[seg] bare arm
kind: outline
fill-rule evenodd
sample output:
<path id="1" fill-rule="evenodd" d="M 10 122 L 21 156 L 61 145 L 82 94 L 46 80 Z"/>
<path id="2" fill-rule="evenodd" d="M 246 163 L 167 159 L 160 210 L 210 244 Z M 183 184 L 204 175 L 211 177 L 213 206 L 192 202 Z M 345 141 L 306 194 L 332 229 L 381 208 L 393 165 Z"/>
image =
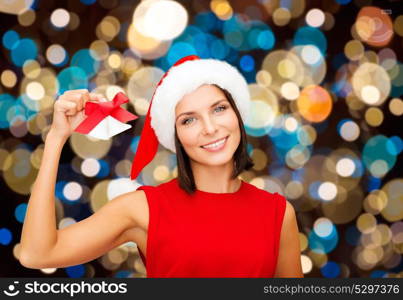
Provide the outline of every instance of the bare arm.
<path id="1" fill-rule="evenodd" d="M 55 210 L 55 186 L 59 161 L 63 146 L 76 125 L 82 120 L 82 112 L 85 102 L 82 96 L 90 97 L 86 91 L 80 90 L 70 92 L 56 104 L 52 127 L 46 138 L 44 151 L 38 175 L 33 185 L 22 230 L 20 248 L 20 261 L 22 265 L 31 268 L 64 267 L 89 261 L 112 249 L 128 240 L 128 231 L 137 226 L 133 212 L 141 199 L 143 191 L 136 191 L 122 195 L 110 201 L 90 217 L 60 230 L 57 230 Z"/>
<path id="2" fill-rule="evenodd" d="M 55 187 L 58 165 L 62 149 L 65 143 L 66 139 L 54 134 L 49 130 L 45 143 L 44 151 L 38 175 L 33 185 L 22 230 L 20 245 L 21 245 L 20 259 L 23 266 L 36 255 L 44 257 L 54 245 L 57 240 L 57 235 L 55 209 L 54 197 Z"/>
<path id="3" fill-rule="evenodd" d="M 130 213 L 133 209 L 136 210 L 136 203 L 140 200 L 138 191 L 134 191 L 119 196 L 110 201 L 88 218 L 57 231 L 57 241 L 47 253 L 46 258 L 39 257 L 31 262 L 34 268 L 66 267 L 87 262 L 97 258 L 120 245 L 129 241 L 133 235 L 129 232 L 137 227 L 137 223 Z"/>
<path id="4" fill-rule="evenodd" d="M 292 205 L 286 200 L 286 209 L 283 222 L 280 238 L 280 246 L 279 253 L 276 270 L 274 277 L 290 277 L 294 278 L 299 277 L 304 277 L 303 274 L 301 264 L 300 252 L 299 233 L 296 218 L 295 211 Z"/>

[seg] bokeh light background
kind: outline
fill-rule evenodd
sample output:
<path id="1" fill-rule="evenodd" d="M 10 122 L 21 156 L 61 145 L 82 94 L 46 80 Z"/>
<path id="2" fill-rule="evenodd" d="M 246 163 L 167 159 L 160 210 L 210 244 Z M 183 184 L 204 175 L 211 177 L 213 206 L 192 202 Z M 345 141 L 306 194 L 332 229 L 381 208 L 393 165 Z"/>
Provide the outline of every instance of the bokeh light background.
<path id="1" fill-rule="evenodd" d="M 163 73 L 179 58 L 192 54 L 225 60 L 238 68 L 247 79 L 252 97 L 252 115 L 246 124 L 249 152 L 256 166 L 240 176 L 245 180 L 268 191 L 281 193 L 292 203 L 297 212 L 303 271 L 306 277 L 403 277 L 403 191 L 402 166 L 403 62 L 403 14 L 401 1 L 342 0 L 308 1 L 250 0 L 246 1 L 206 0 L 171 1 L 85 0 L 60 1 L 42 0 L 32 1 L 10 0 L 0 2 L 0 164 L 1 174 L 0 231 L 0 276 L 41 277 L 145 277 L 145 269 L 135 244 L 127 243 L 88 263 L 67 268 L 34 270 L 25 268 L 19 263 L 19 240 L 30 191 L 40 166 L 45 138 L 51 123 L 53 104 L 58 95 L 69 89 L 85 88 L 103 94 L 110 100 L 119 91 L 125 92 L 131 100 L 124 107 L 140 117 L 132 122 L 133 128 L 106 142 L 74 133 L 64 147 L 59 167 L 55 199 L 58 228 L 66 227 L 89 216 L 119 194 L 134 190 L 141 184 L 157 185 L 177 176 L 176 155 L 161 147 L 154 161 L 145 168 L 136 181 L 130 181 L 129 172 L 151 96 Z"/>

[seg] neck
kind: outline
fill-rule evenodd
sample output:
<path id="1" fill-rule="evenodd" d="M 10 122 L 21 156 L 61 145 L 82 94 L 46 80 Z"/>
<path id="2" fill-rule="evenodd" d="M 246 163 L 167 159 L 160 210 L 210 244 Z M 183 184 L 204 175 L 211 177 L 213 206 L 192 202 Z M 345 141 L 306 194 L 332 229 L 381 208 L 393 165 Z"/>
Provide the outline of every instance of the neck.
<path id="1" fill-rule="evenodd" d="M 238 178 L 232 179 L 230 178 L 233 171 L 233 159 L 227 163 L 223 165 L 217 166 L 203 165 L 193 161 L 190 162 L 195 182 L 196 188 L 202 191 L 214 193 L 232 193 L 236 192 L 240 187 L 242 181 Z"/>

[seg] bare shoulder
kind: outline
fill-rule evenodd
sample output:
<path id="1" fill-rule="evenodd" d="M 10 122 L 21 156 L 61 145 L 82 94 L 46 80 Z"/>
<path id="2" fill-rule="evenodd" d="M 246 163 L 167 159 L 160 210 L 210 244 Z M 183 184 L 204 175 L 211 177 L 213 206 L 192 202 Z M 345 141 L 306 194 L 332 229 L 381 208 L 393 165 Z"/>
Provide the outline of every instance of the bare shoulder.
<path id="1" fill-rule="evenodd" d="M 135 206 L 140 204 L 147 200 L 145 192 L 142 190 L 136 190 L 134 191 L 128 192 L 120 195 L 111 200 L 112 201 L 120 202 L 123 205 L 131 206 Z"/>
<path id="2" fill-rule="evenodd" d="M 281 202 L 285 201 L 285 207 L 284 218 L 284 222 L 286 219 L 289 220 L 296 217 L 295 216 L 295 210 L 292 204 L 288 201 L 286 197 L 276 192 L 274 195 L 278 197 L 274 199 L 276 199 Z"/>
<path id="3" fill-rule="evenodd" d="M 284 219 L 290 221 L 290 219 L 295 219 L 295 210 L 292 204 L 287 200 L 285 200 L 286 202 L 286 206 L 285 210 Z"/>
<path id="4" fill-rule="evenodd" d="M 284 206 L 284 212 L 281 225 L 282 231 L 288 230 L 290 227 L 295 226 L 296 220 L 296 213 L 293 204 L 287 200 L 287 198 L 281 194 L 277 193 L 275 193 L 275 199 L 280 202 L 276 204 L 279 205 L 283 208 Z"/>
<path id="5" fill-rule="evenodd" d="M 139 227 L 142 229 L 147 231 L 148 225 L 148 217 L 149 213 L 147 200 L 145 192 L 142 190 L 135 190 L 137 191 L 132 191 L 121 195 L 110 201 L 115 201 L 119 202 L 121 207 L 126 215 L 130 218 L 134 227 Z"/>

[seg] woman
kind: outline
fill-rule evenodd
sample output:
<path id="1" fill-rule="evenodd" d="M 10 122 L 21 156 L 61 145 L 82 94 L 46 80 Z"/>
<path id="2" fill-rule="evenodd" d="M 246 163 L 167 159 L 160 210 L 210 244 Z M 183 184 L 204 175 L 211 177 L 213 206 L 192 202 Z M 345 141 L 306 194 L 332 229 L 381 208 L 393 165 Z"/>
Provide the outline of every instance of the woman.
<path id="1" fill-rule="evenodd" d="M 167 148 L 177 153 L 178 177 L 157 187 L 143 186 L 136 191 L 124 194 L 113 199 L 90 217 L 60 230 L 56 229 L 54 205 L 54 188 L 61 149 L 72 132 L 83 119 L 83 107 L 87 101 L 102 101 L 102 96 L 83 90 L 66 91 L 56 102 L 52 126 L 46 138 L 44 153 L 40 169 L 32 190 L 22 232 L 20 260 L 25 267 L 36 268 L 64 267 L 87 262 L 128 241 L 135 242 L 146 265 L 148 277 L 303 277 L 301 268 L 298 229 L 293 207 L 284 197 L 261 190 L 237 178 L 241 170 L 250 168 L 251 162 L 246 153 L 246 137 L 241 117 L 246 118 L 247 85 L 232 66 L 213 60 L 202 60 L 195 56 L 189 56 L 178 61 L 164 76 L 158 85 L 151 102 L 130 176 L 134 179 L 140 171 L 154 157 L 159 142 Z"/>

